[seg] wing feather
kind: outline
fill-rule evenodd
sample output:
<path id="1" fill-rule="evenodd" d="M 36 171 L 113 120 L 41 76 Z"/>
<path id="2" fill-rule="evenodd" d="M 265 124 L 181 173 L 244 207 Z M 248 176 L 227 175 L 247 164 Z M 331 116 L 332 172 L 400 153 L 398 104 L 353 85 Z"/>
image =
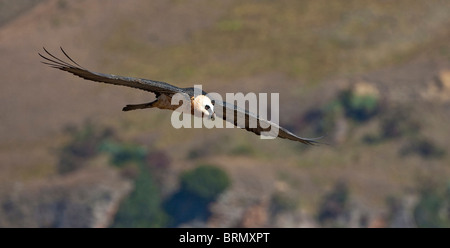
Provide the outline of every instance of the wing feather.
<path id="1" fill-rule="evenodd" d="M 157 81 L 146 79 L 130 77 L 118 76 L 117 75 L 100 73 L 91 71 L 84 68 L 77 63 L 61 48 L 62 53 L 74 64 L 72 64 L 55 56 L 49 52 L 44 48 L 45 53 L 46 51 L 46 57 L 40 53 L 39 54 L 45 61 L 41 62 L 53 68 L 59 69 L 71 73 L 84 79 L 99 82 L 117 85 L 130 87 L 154 93 L 157 95 L 162 94 L 172 95 L 176 93 L 184 93 L 184 90 L 182 89 L 164 82 Z"/>
<path id="2" fill-rule="evenodd" d="M 264 132 L 265 136 L 277 137 L 294 141 L 297 141 L 309 145 L 315 145 L 320 143 L 316 140 L 323 138 L 322 137 L 312 138 L 304 138 L 296 135 L 292 133 L 286 129 L 273 122 L 264 119 L 248 111 L 226 102 L 219 101 L 215 101 L 215 111 L 217 116 L 227 121 L 227 116 L 234 115 L 234 119 L 232 123 L 238 127 L 254 133 L 260 135 Z M 257 123 L 256 128 L 255 125 L 250 125 L 250 123 Z"/>

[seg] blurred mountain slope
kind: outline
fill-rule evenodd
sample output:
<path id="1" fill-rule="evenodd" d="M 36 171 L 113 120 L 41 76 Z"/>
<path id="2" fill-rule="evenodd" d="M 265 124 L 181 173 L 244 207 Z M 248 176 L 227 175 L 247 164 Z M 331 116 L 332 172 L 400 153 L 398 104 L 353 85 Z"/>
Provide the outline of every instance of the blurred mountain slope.
<path id="1" fill-rule="evenodd" d="M 26 183 L 60 176 L 56 169 L 60 148 L 69 140 L 64 130 L 67 125 L 80 125 L 89 119 L 115 130 L 121 138 L 166 151 L 170 156 L 176 173 L 201 162 L 211 162 L 226 169 L 242 187 L 233 187 L 223 201 L 245 202 L 241 209 L 256 202 L 238 200 L 246 197 L 245 186 L 259 201 L 267 201 L 280 184 L 288 184 L 289 194 L 299 195 L 300 207 L 313 214 L 323 195 L 338 180 L 346 180 L 356 202 L 376 215 L 386 210 L 385 198 L 390 195 L 401 195 L 404 191 L 415 187 L 417 177 L 426 176 L 445 181 L 445 175 L 449 175 L 448 156 L 428 159 L 416 154 L 417 147 L 406 147 L 405 143 L 421 143 L 425 138 L 448 152 L 449 92 L 444 74 L 450 69 L 450 29 L 450 3 L 446 1 L 376 1 L 202 1 L 84 1 L 46 0 L 6 18 L 0 26 L 0 74 L 2 78 L 0 93 L 0 134 L 1 194 L 10 191 L 17 182 Z M 379 93 L 382 110 L 367 122 L 359 123 L 345 117 L 335 119 L 342 127 L 342 142 L 335 138 L 335 130 L 326 130 L 333 146 L 322 146 L 308 149 L 284 140 L 264 141 L 249 133 L 238 129 L 210 130 L 185 129 L 175 130 L 170 126 L 170 112 L 160 110 L 123 113 L 120 109 L 127 104 L 149 101 L 154 98 L 143 92 L 85 81 L 41 64 L 37 52 L 42 52 L 42 45 L 57 54 L 60 45 L 80 64 L 95 71 L 154 79 L 186 87 L 200 82 L 206 91 L 229 92 L 279 92 L 281 101 L 280 122 L 302 136 L 320 135 L 314 131 L 315 122 L 308 124 L 304 114 L 333 102 L 342 91 L 362 83 L 375 87 Z M 372 145 L 364 141 L 365 137 L 376 134 L 390 111 L 399 108 L 408 116 L 414 116 L 421 125 L 419 141 L 411 141 L 410 136 L 391 139 Z M 240 164 L 245 166 L 249 176 L 254 175 L 255 184 L 239 177 Z M 1 11 L 12 10 L 1 2 Z M 400 156 L 401 149 L 412 156 Z"/>

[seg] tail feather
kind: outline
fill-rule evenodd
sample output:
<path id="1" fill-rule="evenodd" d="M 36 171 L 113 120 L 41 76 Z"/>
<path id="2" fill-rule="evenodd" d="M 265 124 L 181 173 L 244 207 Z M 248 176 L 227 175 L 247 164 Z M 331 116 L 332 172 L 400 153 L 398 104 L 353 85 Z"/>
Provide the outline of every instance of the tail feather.
<path id="1" fill-rule="evenodd" d="M 123 111 L 128 111 L 140 109 L 151 108 L 153 107 L 153 104 L 158 100 L 155 100 L 155 101 L 147 103 L 139 104 L 130 104 L 125 106 L 122 110 Z"/>

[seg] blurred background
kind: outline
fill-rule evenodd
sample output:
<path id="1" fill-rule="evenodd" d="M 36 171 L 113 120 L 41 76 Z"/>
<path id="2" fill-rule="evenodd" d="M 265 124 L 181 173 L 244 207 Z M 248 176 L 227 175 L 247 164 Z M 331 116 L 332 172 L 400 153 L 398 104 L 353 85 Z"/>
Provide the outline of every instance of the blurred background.
<path id="1" fill-rule="evenodd" d="M 169 0 L 90 1 L 46 0 L 0 0 L 0 227 L 450 227 L 450 1 L 440 0 L 419 1 L 403 0 L 395 1 L 255 0 L 251 1 Z M 124 105 L 151 101 L 155 96 L 142 91 L 90 82 L 41 64 L 39 54 L 43 46 L 58 56 L 60 45 L 80 64 L 94 71 L 159 80 L 185 87 L 201 84 L 206 92 L 280 92 L 280 125 L 303 137 L 328 136 L 322 141 L 331 144 L 311 147 L 286 140 L 262 140 L 252 133 L 237 129 L 174 129 L 170 124 L 171 112 L 160 110 L 120 111 Z"/>

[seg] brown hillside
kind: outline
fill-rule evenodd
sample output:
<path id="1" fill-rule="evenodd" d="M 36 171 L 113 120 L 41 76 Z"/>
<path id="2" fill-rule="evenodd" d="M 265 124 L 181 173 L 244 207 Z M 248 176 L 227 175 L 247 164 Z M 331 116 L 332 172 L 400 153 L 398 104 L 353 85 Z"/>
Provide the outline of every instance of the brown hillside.
<path id="1" fill-rule="evenodd" d="M 324 196 L 338 182 L 343 181 L 350 187 L 352 211 L 368 217 L 369 221 L 383 219 L 388 211 L 387 198 L 415 194 L 420 182 L 429 180 L 438 185 L 448 183 L 450 152 L 449 130 L 450 106 L 449 73 L 450 69 L 450 1 L 336 1 L 208 1 L 204 0 L 186 1 L 90 1 L 45 0 L 41 1 L 19 1 L 13 6 L 7 1 L 0 1 L 0 121 L 0 202 L 4 203 L 16 188 L 30 189 L 36 185 L 36 195 L 52 188 L 43 182 L 49 180 L 71 192 L 84 183 L 83 174 L 96 190 L 114 195 L 114 202 L 107 206 L 114 209 L 129 187 L 130 179 L 125 176 L 120 186 L 115 185 L 117 168 L 108 165 L 107 159 L 102 155 L 92 158 L 83 169 L 63 177 L 57 169 L 62 147 L 70 140 L 67 126 L 81 127 L 88 121 L 113 130 L 120 140 L 165 152 L 172 162 L 162 189 L 164 197 L 176 190 L 178 173 L 203 163 L 212 164 L 224 169 L 232 178 L 233 183 L 230 189 L 212 205 L 212 218 L 203 225 L 216 226 L 238 226 L 243 223 L 253 223 L 243 216 L 257 206 L 259 218 L 265 220 L 258 226 L 321 226 L 314 219 Z M 162 110 L 120 111 L 126 104 L 146 102 L 153 99 L 153 95 L 127 88 L 89 82 L 41 64 L 39 54 L 43 46 L 57 55 L 60 45 L 80 64 L 94 71 L 159 80 L 185 87 L 200 83 L 205 91 L 230 92 L 280 92 L 280 123 L 304 138 L 328 134 L 324 141 L 332 144 L 309 148 L 284 140 L 261 140 L 253 134 L 238 129 L 173 129 L 170 123 L 170 113 Z M 330 106 L 347 88 L 362 94 L 375 95 L 381 109 L 369 119 L 359 123 L 341 111 L 333 116 L 332 123 L 319 133 L 316 128 L 324 116 L 317 119 L 304 117 Z M 281 193 L 296 203 L 295 208 L 277 216 L 266 216 L 273 195 Z M 396 137 L 398 129 L 385 131 L 393 137 L 383 137 L 383 127 L 398 124 L 396 116 L 409 122 L 400 122 L 409 130 Z M 18 190 L 17 204 L 26 204 L 27 200 L 37 202 L 32 193 Z M 2 226 L 26 226 L 34 222 L 9 219 Z M 104 170 L 108 177 L 97 183 L 88 176 L 93 170 L 97 176 Z M 426 144 L 424 149 L 410 144 Z M 436 153 L 426 151 L 431 147 L 436 147 Z M 345 225 L 350 226 L 357 222 L 347 221 Z"/>

